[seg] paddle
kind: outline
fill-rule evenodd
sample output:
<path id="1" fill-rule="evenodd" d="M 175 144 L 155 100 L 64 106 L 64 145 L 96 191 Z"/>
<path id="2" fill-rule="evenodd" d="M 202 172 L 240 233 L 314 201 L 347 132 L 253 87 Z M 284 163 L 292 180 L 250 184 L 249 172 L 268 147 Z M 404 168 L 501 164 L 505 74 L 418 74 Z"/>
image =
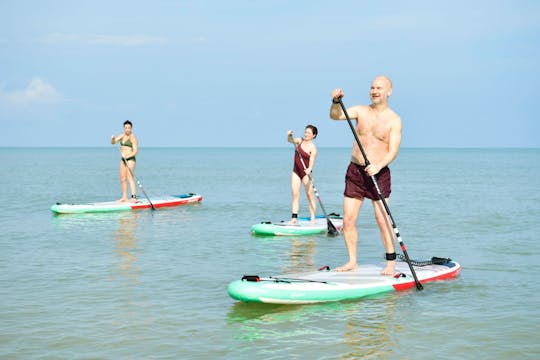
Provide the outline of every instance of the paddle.
<path id="1" fill-rule="evenodd" d="M 137 177 L 134 174 L 128 165 L 126 160 L 122 153 L 120 146 L 118 148 L 121 154 L 122 159 L 124 163 L 124 164 L 133 178 L 135 179 L 137 184 L 145 196 L 148 201 L 150 205 L 152 210 L 156 210 L 150 199 L 146 193 L 141 183 Z"/>
<path id="2" fill-rule="evenodd" d="M 323 212 L 327 220 L 328 235 L 331 236 L 335 236 L 339 235 L 339 232 L 331 221 L 324 207 L 314 183 L 311 173 L 307 173 L 308 177 Z M 293 146 L 300 160 L 305 172 L 307 169 L 300 152 L 297 147 L 297 146 L 293 141 Z"/>
<path id="3" fill-rule="evenodd" d="M 417 290 L 422 290 L 423 288 L 422 284 L 420 283 L 414 270 L 410 259 L 408 255 L 407 251 L 389 208 L 387 203 L 381 191 L 375 176 L 370 176 L 374 184 L 379 197 L 391 221 L 391 224 L 397 239 L 400 245 L 406 260 L 408 264 L 414 279 L 416 286 Z M 351 121 L 344 105 L 340 97 L 339 99 L 339 104 L 344 114 L 352 132 L 354 136 L 356 142 L 361 152 L 365 162 L 365 166 L 369 166 L 370 163 L 363 148 L 356 132 Z"/>

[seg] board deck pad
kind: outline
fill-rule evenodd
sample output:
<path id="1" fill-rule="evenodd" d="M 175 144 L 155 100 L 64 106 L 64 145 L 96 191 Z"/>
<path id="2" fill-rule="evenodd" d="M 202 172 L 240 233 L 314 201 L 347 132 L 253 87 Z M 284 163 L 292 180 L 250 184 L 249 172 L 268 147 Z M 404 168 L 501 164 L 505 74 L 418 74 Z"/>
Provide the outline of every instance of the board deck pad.
<path id="1" fill-rule="evenodd" d="M 272 276 L 266 278 L 255 275 L 248 275 L 239 280 L 230 283 L 227 290 L 229 295 L 234 299 L 246 302 L 255 302 L 281 304 L 302 304 L 351 300 L 357 299 L 386 292 L 399 291 L 414 288 L 415 282 L 408 265 L 405 261 L 396 261 L 396 274 L 392 276 L 382 276 L 381 272 L 385 264 L 361 264 L 356 271 L 339 272 L 328 269 L 310 272 L 294 273 Z M 418 279 L 422 283 L 451 279 L 457 277 L 461 271 L 461 267 L 459 263 L 447 259 L 444 263 L 413 266 Z"/>

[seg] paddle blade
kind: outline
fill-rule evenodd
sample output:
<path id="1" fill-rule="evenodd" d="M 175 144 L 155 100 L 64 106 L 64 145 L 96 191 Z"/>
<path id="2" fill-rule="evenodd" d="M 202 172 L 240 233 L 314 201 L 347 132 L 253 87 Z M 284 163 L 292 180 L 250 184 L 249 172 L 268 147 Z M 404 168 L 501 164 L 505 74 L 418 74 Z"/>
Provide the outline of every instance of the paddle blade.
<path id="1" fill-rule="evenodd" d="M 339 234 L 339 232 L 329 218 L 328 220 L 327 218 L 327 223 L 328 227 L 327 234 L 329 236 L 338 236 Z"/>

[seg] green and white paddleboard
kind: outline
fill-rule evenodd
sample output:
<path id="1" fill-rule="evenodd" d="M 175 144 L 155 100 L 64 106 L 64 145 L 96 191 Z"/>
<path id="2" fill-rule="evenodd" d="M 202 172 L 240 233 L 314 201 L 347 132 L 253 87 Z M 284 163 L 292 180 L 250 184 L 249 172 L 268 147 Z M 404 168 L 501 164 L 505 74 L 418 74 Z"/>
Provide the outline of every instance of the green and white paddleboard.
<path id="1" fill-rule="evenodd" d="M 317 216 L 314 223 L 311 223 L 309 219 L 305 218 L 299 218 L 297 223 L 293 224 L 287 221 L 283 221 L 275 223 L 269 221 L 256 224 L 251 227 L 251 232 L 255 235 L 277 236 L 298 235 L 312 235 L 326 233 L 328 229 L 328 225 L 326 217 Z M 343 222 L 342 218 L 334 217 L 330 217 L 330 220 L 338 232 L 342 232 Z"/>
<path id="2" fill-rule="evenodd" d="M 64 203 L 57 203 L 51 206 L 51 211 L 57 214 L 66 214 L 89 213 L 106 212 L 127 211 L 145 209 L 151 208 L 150 202 L 145 198 L 141 198 L 134 202 L 126 201 L 128 202 L 115 201 L 86 203 L 82 204 Z M 174 195 L 150 199 L 154 208 L 171 207 L 194 203 L 202 202 L 202 196 L 194 193 L 185 193 L 187 194 Z"/>
<path id="3" fill-rule="evenodd" d="M 229 295 L 233 298 L 244 302 L 253 302 L 283 304 L 302 304 L 352 300 L 387 292 L 398 291 L 414 288 L 416 284 L 407 263 L 403 261 L 396 261 L 396 273 L 393 277 L 380 275 L 385 263 L 360 265 L 356 271 L 339 272 L 328 269 L 310 272 L 285 274 L 267 277 L 260 277 L 256 275 L 245 275 L 241 280 L 237 280 L 230 283 L 227 290 Z M 413 267 L 418 279 L 422 283 L 451 279 L 457 277 L 461 270 L 461 265 L 449 259 L 441 259 L 435 263 L 425 262 L 428 264 Z"/>

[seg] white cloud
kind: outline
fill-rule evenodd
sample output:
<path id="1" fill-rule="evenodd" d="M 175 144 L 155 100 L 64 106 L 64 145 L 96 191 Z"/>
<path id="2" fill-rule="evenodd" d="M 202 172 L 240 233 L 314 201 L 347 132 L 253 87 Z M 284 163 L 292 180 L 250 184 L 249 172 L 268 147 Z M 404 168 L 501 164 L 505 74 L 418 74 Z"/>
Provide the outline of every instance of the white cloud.
<path id="1" fill-rule="evenodd" d="M 128 47 L 133 46 L 140 46 L 161 44 L 166 43 L 166 38 L 143 35 L 114 35 L 92 34 L 78 34 L 56 33 L 50 33 L 45 36 L 42 41 L 49 44 L 72 44 L 95 45 L 120 46 L 124 46 Z"/>
<path id="2" fill-rule="evenodd" d="M 26 89 L 19 91 L 6 92 L 0 89 L 0 101 L 12 105 L 22 105 L 40 103 L 57 103 L 66 101 L 66 99 L 61 92 L 57 90 L 50 84 L 40 78 L 33 78 L 28 85 Z"/>

